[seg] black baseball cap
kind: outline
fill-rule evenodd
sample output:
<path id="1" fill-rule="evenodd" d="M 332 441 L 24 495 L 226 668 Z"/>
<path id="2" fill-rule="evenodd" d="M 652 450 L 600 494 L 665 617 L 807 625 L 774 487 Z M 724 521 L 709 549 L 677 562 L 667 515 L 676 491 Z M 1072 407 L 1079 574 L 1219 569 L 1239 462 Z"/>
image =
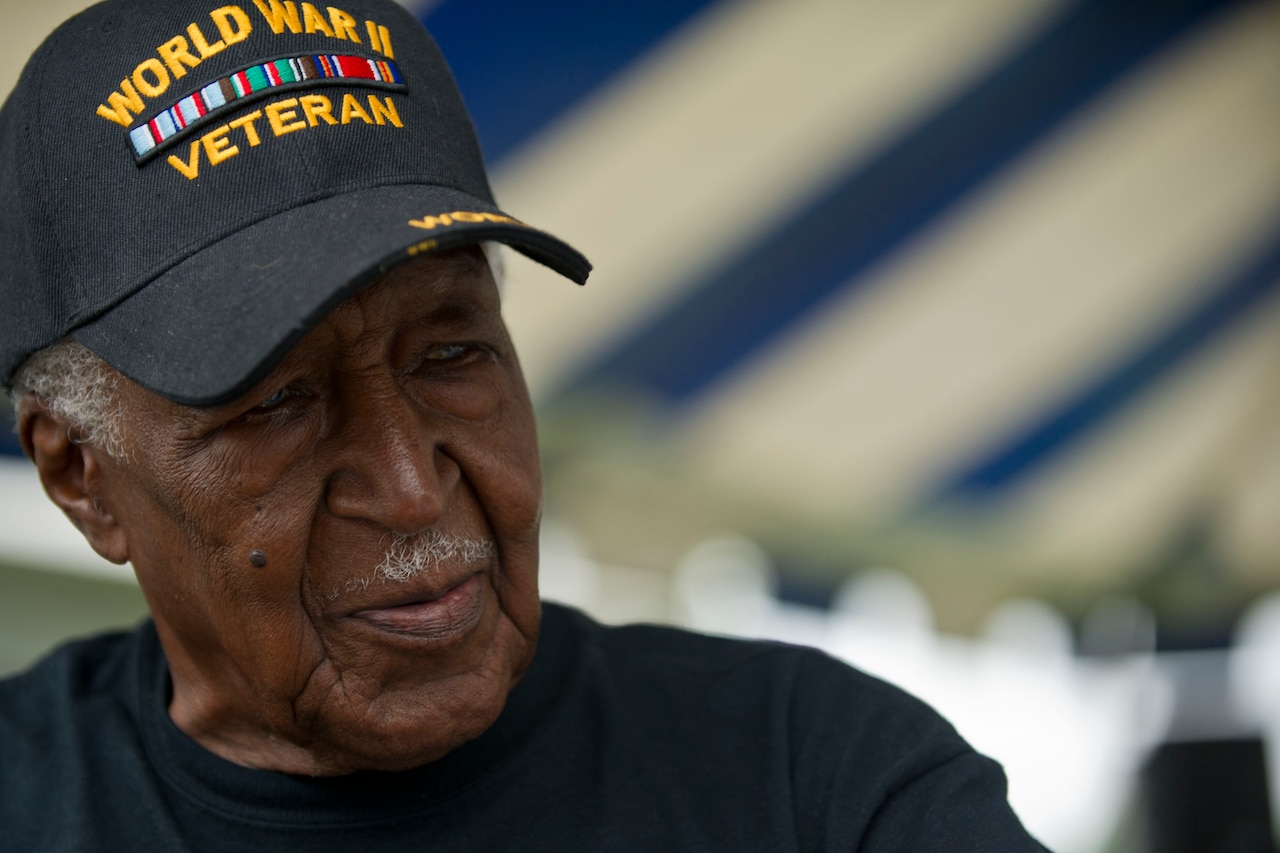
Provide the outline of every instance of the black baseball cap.
<path id="1" fill-rule="evenodd" d="M 64 23 L 36 50 L 0 113 L 0 373 L 7 388 L 26 357 L 70 334 L 118 370 L 150 390 L 186 405 L 214 405 L 239 396 L 264 376 L 293 345 L 337 304 L 410 256 L 483 241 L 499 241 L 583 284 L 591 264 L 569 245 L 512 217 L 494 203 L 476 136 L 456 84 L 434 41 L 415 18 L 391 0 L 332 0 L 336 5 L 285 0 L 107 0 Z"/>

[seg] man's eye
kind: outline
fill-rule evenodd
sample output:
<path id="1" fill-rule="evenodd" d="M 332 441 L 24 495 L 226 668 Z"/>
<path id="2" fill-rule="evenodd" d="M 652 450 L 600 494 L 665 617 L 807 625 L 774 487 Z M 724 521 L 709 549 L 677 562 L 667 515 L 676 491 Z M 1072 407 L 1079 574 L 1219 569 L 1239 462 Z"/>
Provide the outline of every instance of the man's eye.
<path id="1" fill-rule="evenodd" d="M 425 360 L 444 361 L 454 360 L 461 357 L 466 353 L 468 348 L 461 344 L 451 344 L 437 347 L 428 351 L 425 355 Z"/>
<path id="2" fill-rule="evenodd" d="M 291 394 L 287 388 L 281 388 L 260 403 L 257 408 L 261 410 L 273 408 L 283 402 Z"/>
<path id="3" fill-rule="evenodd" d="M 247 424 L 272 420 L 281 416 L 290 416 L 302 412 L 311 393 L 307 388 L 296 385 L 289 385 L 279 389 L 255 405 L 243 411 L 237 419 L 239 424 Z"/>

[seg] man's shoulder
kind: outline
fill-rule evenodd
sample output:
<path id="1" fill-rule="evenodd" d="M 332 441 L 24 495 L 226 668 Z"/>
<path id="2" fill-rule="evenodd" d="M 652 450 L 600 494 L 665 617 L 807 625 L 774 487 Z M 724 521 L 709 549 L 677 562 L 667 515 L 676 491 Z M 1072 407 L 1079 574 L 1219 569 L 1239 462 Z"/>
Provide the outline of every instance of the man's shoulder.
<path id="1" fill-rule="evenodd" d="M 657 670 L 669 676 L 709 679 L 733 678 L 739 674 L 748 679 L 784 681 L 806 687 L 857 692 L 892 702 L 903 700 L 924 705 L 902 690 L 819 649 L 779 641 L 702 633 L 668 625 L 641 623 L 614 625 L 600 623 L 582 612 L 560 605 L 547 603 L 543 606 L 571 625 L 588 648 L 631 667 Z"/>
<path id="2" fill-rule="evenodd" d="M 608 723 L 594 727 L 613 738 L 602 752 L 625 755 L 630 774 L 649 782 L 637 796 L 652 796 L 652 790 L 678 791 L 683 800 L 669 804 L 674 813 L 685 807 L 688 821 L 710 820 L 729 802 L 736 810 L 719 827 L 745 827 L 740 803 L 763 803 L 752 816 L 771 824 L 743 842 L 743 850 L 772 833 L 797 839 L 796 849 L 939 850 L 966 849 L 1039 850 L 1008 809 L 1003 772 L 996 763 L 976 753 L 937 711 L 904 691 L 819 650 L 777 642 L 713 636 L 657 625 L 604 626 L 581 614 L 556 608 L 548 614 L 553 622 L 570 625 L 577 638 L 577 689 Z M 575 733 L 590 730 L 592 725 L 577 725 Z"/>
<path id="3" fill-rule="evenodd" d="M 769 712 L 769 725 L 787 724 L 797 737 L 827 742 L 868 739 L 870 743 L 931 746 L 940 758 L 969 750 L 950 724 L 929 705 L 896 686 L 817 649 L 775 641 L 704 634 L 670 626 L 649 624 L 603 625 L 578 612 L 562 608 L 565 618 L 578 629 L 588 660 L 594 658 L 605 677 L 647 697 L 646 701 L 715 708 L 741 702 Z"/>
<path id="4" fill-rule="evenodd" d="M 44 746 L 61 731 L 89 718 L 106 705 L 118 707 L 129 702 L 131 686 L 136 685 L 136 652 L 150 626 L 145 624 L 132 631 L 115 631 L 68 642 L 54 649 L 26 670 L 0 680 L 0 748 L 7 752 L 14 748 L 15 738 L 31 747 Z"/>

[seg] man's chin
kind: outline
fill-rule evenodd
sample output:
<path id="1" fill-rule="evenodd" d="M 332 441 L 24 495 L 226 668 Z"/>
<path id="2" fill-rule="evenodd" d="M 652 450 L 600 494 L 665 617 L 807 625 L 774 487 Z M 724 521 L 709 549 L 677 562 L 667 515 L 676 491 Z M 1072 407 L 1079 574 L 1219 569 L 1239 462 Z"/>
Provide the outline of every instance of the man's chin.
<path id="1" fill-rule="evenodd" d="M 483 733 L 498 719 L 512 690 L 533 660 L 538 636 L 538 611 L 524 614 L 523 629 L 499 607 L 490 587 L 477 575 L 425 607 L 411 602 L 383 608 L 372 616 L 363 612 L 326 621 L 315 639 L 321 660 L 292 674 L 297 690 L 264 705 L 261 691 L 243 692 L 219 702 L 183 702 L 181 698 L 199 695 L 177 678 L 171 711 L 175 724 L 209 751 L 243 766 L 298 775 L 333 776 L 364 770 L 399 771 L 434 762 Z M 219 708 L 215 719 L 207 711 Z"/>
<path id="2" fill-rule="evenodd" d="M 494 686 L 466 697 L 451 696 L 447 705 L 426 696 L 416 701 L 407 698 L 395 704 L 404 706 L 403 711 L 395 710 L 375 722 L 368 719 L 333 721 L 326 728 L 326 735 L 308 744 L 306 750 L 312 757 L 312 768 L 300 771 L 303 775 L 332 776 L 361 771 L 397 772 L 407 770 L 437 761 L 464 744 L 478 737 L 491 727 L 502 714 L 512 683 Z M 431 710 L 424 714 L 425 703 L 431 703 Z"/>
<path id="3" fill-rule="evenodd" d="M 315 708 L 304 749 L 314 757 L 315 770 L 305 771 L 310 775 L 337 775 L 362 770 L 399 771 L 437 761 L 461 745 L 481 735 L 495 723 L 506 704 L 509 695 L 532 661 L 537 639 L 525 637 L 509 622 L 501 618 L 491 631 L 480 630 L 485 642 L 471 654 L 460 654 L 447 672 L 439 660 L 433 665 L 420 660 L 417 666 L 378 680 L 375 688 L 367 678 L 360 693 L 371 698 L 355 703 L 339 689 L 326 695 L 323 707 Z M 390 632 L 390 647 L 413 646 L 415 639 Z M 340 682 L 345 687 L 359 682 L 346 671 Z"/>

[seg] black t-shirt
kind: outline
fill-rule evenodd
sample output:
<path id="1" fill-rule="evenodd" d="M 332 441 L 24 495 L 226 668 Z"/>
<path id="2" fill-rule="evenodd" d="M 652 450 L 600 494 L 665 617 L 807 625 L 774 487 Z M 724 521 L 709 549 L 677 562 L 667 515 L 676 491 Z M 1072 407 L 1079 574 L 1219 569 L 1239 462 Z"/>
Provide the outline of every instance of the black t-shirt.
<path id="1" fill-rule="evenodd" d="M 0 850 L 254 850 L 770 851 L 1042 851 L 1007 806 L 1000 766 L 974 752 L 935 711 L 898 690 L 813 650 L 777 644 L 712 638 L 658 626 L 604 627 L 567 608 L 545 603 L 542 636 L 534 662 L 492 729 L 435 763 L 399 773 L 362 772 L 338 778 L 309 778 L 242 768 L 209 753 L 178 730 L 167 716 L 168 670 L 153 626 L 67 645 L 24 674 L 0 683 Z"/>

